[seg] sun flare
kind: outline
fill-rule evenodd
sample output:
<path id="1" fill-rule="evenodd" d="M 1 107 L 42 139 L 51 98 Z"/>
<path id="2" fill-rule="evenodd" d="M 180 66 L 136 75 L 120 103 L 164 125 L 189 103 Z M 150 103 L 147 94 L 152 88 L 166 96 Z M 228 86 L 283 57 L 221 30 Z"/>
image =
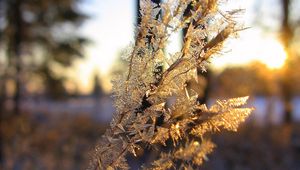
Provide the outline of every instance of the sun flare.
<path id="1" fill-rule="evenodd" d="M 287 55 L 281 42 L 277 39 L 275 35 L 266 35 L 260 32 L 262 31 L 256 29 L 252 29 L 252 30 L 241 32 L 239 40 L 235 40 L 229 41 L 226 45 L 229 52 L 225 52 L 225 55 L 221 57 L 215 57 L 212 62 L 215 68 L 223 68 L 229 65 L 241 65 L 250 63 L 254 61 L 258 61 L 262 63 L 267 65 L 271 69 L 276 69 L 280 68 L 284 65 Z"/>
<path id="2" fill-rule="evenodd" d="M 287 55 L 281 43 L 277 40 L 268 40 L 265 45 L 264 48 L 261 52 L 258 57 L 258 60 L 262 62 L 272 69 L 277 69 L 282 67 L 287 57 Z"/>

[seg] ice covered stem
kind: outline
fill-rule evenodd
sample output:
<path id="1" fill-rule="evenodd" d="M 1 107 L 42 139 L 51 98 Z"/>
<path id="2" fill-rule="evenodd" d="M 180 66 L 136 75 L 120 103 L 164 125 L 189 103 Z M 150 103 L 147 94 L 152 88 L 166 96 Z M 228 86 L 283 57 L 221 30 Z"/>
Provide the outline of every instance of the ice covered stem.
<path id="1" fill-rule="evenodd" d="M 125 156 L 129 153 L 136 155 L 136 151 L 145 145 L 152 147 L 165 146 L 168 140 L 173 144 L 168 153 L 162 153 L 158 159 L 148 168 L 153 169 L 188 168 L 201 165 L 206 159 L 206 155 L 212 152 L 215 146 L 210 140 L 210 135 L 225 129 L 231 131 L 236 131 L 240 123 L 244 121 L 251 112 L 252 108 L 243 108 L 248 98 L 244 97 L 225 100 L 218 100 L 210 109 L 204 104 L 198 103 L 197 99 L 199 94 L 192 90 L 187 89 L 187 82 L 197 78 L 197 67 L 205 68 L 210 58 L 220 54 L 225 40 L 242 29 L 231 17 L 241 11 L 239 10 L 228 11 L 223 13 L 218 7 L 220 2 L 216 0 L 174 0 L 157 5 L 148 0 L 141 0 L 141 23 L 136 30 L 135 42 L 123 56 L 128 61 L 128 71 L 113 81 L 113 94 L 116 111 L 113 117 L 110 127 L 102 137 L 97 145 L 93 154 L 90 169 L 129 169 Z M 184 38 L 182 49 L 176 53 L 167 55 L 164 51 L 169 37 L 174 33 L 187 27 L 187 32 Z M 163 64 L 162 70 L 157 70 L 158 66 Z M 173 102 L 169 103 L 171 98 Z"/>

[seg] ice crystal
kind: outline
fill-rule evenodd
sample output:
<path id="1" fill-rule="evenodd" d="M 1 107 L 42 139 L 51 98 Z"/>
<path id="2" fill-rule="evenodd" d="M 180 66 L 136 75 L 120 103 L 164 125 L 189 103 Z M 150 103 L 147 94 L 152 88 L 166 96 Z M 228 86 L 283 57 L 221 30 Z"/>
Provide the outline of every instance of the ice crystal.
<path id="1" fill-rule="evenodd" d="M 247 97 L 224 100 L 217 100 L 215 104 L 209 108 L 204 104 L 198 103 L 197 98 L 201 93 L 187 86 L 188 82 L 198 83 L 197 71 L 198 67 L 205 71 L 210 58 L 220 53 L 226 39 L 241 29 L 233 19 L 239 10 L 223 12 L 218 8 L 220 1 L 216 0 L 171 0 L 165 3 L 157 4 L 153 3 L 149 0 L 141 0 L 141 22 L 136 28 L 135 42 L 124 52 L 123 57 L 128 63 L 128 70 L 113 80 L 113 94 L 116 111 L 111 122 L 110 127 L 102 137 L 96 147 L 91 160 L 90 169 L 129 169 L 125 156 L 130 153 L 136 156 L 138 151 L 144 146 L 154 147 L 159 145 L 164 146 L 171 142 L 172 146 L 168 152 L 163 152 L 157 160 L 153 162 L 149 169 L 163 170 L 168 169 L 193 169 L 207 160 L 207 154 L 212 152 L 215 146 L 209 139 L 211 134 L 224 129 L 232 131 L 236 131 L 240 123 L 248 117 L 252 109 L 240 107 L 246 104 Z M 182 29 L 187 29 L 181 50 L 174 54 L 166 55 L 164 51 L 170 35 Z"/>

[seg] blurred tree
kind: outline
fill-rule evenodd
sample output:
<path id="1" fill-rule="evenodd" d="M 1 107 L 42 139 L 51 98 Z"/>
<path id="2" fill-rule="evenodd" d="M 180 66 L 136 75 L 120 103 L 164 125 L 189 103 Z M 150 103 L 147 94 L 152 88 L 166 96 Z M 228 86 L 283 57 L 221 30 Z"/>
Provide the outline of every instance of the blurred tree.
<path id="1" fill-rule="evenodd" d="M 214 96 L 223 96 L 227 97 L 240 96 L 252 95 L 261 96 L 270 96 L 274 95 L 278 93 L 278 86 L 277 88 L 274 72 L 266 67 L 267 66 L 261 63 L 255 62 L 247 66 L 239 67 L 230 67 L 223 70 L 222 72 L 215 76 L 214 81 L 216 81 L 214 89 Z"/>
<path id="2" fill-rule="evenodd" d="M 136 13 L 137 17 L 136 24 L 139 25 L 141 24 L 141 16 L 140 7 L 141 3 L 140 5 L 140 0 L 136 0 Z M 163 63 L 157 63 L 156 70 L 155 72 L 154 70 L 154 76 L 156 77 L 157 81 L 158 82 L 159 82 L 160 76 L 161 72 L 162 74 L 163 68 Z M 156 3 L 156 8 L 159 8 L 160 7 L 160 3 L 163 1 L 159 0 L 152 0 L 150 1 L 154 3 L 155 5 Z M 150 30 L 149 32 L 149 36 L 148 34 L 147 38 L 149 42 L 153 41 L 150 39 L 155 38 L 157 38 L 152 36 L 154 35 Z M 160 14 L 161 16 L 162 14 L 162 12 L 161 9 L 155 17 L 155 19 L 158 19 Z M 154 48 L 152 47 L 151 46 L 150 44 L 150 47 L 151 48 Z"/>
<path id="3" fill-rule="evenodd" d="M 93 92 L 93 96 L 98 99 L 104 95 L 104 91 L 102 86 L 101 83 L 99 74 L 96 73 L 94 76 L 94 81 Z"/>
<path id="4" fill-rule="evenodd" d="M 156 63 L 156 68 L 154 72 L 153 71 L 157 84 L 160 80 L 162 71 L 163 71 L 163 63 Z M 140 0 L 136 0 L 136 19 L 137 19 L 136 22 L 137 25 L 140 25 L 142 21 L 141 18 L 141 13 L 140 9 L 141 5 Z M 148 32 L 149 34 L 150 35 L 146 36 L 148 42 L 151 42 L 153 38 L 154 40 L 155 38 L 153 33 L 150 28 Z M 144 96 L 142 103 L 142 108 L 145 107 L 145 108 L 151 106 L 151 104 L 147 101 L 146 100 L 146 96 Z M 155 9 L 156 8 L 160 7 L 161 0 L 149 0 L 156 5 Z M 155 18 L 156 19 L 160 18 L 159 17 L 159 15 L 162 15 L 162 11 L 160 10 Z M 149 48 L 153 48 L 152 43 L 147 43 L 149 44 Z M 138 36 L 140 35 L 135 35 Z M 141 54 L 140 56 L 142 56 Z"/>
<path id="5" fill-rule="evenodd" d="M 198 67 L 197 70 L 198 80 L 194 80 L 187 82 L 187 86 L 191 89 L 195 90 L 198 94 L 198 98 L 197 101 L 202 104 L 207 103 L 208 97 L 209 99 L 209 95 L 211 88 L 211 71 L 208 69 L 205 70 L 205 72 L 202 68 Z M 192 4 L 192 2 L 190 2 L 184 12 L 184 16 L 192 16 L 191 9 L 195 8 Z M 187 31 L 188 28 L 185 28 L 182 31 L 183 38 L 184 36 L 185 38 Z M 199 25 L 196 26 L 201 28 L 204 30 L 206 26 L 206 23 Z M 206 37 L 202 40 L 205 42 L 209 41 L 208 40 L 208 37 Z M 183 39 L 183 41 L 187 41 L 185 40 Z M 200 44 L 196 44 L 194 45 L 198 45 Z M 194 22 L 196 21 L 191 21 Z"/>
<path id="6" fill-rule="evenodd" d="M 45 88 L 48 94 L 56 98 L 59 93 L 52 93 L 60 89 L 61 91 L 63 80 L 63 72 L 57 73 L 57 67 L 64 68 L 70 66 L 75 58 L 82 57 L 82 45 L 86 43 L 86 39 L 81 37 L 76 34 L 76 30 L 78 26 L 86 17 L 79 10 L 76 6 L 81 0 L 1 0 L 0 27 L 0 43 L 1 44 L 0 50 L 5 50 L 7 63 L 5 73 L 9 79 L 13 79 L 15 83 L 14 101 L 15 103 L 15 113 L 18 115 L 20 107 L 21 93 L 24 88 L 25 79 L 33 75 L 41 77 L 44 81 Z"/>
<path id="7" fill-rule="evenodd" d="M 249 84 L 253 84 L 255 78 L 254 77 L 250 70 L 243 67 L 231 67 L 224 69 L 216 78 L 216 88 L 215 92 L 216 92 L 215 96 L 223 96 L 227 97 L 238 96 L 243 96 L 251 94 L 253 94 L 254 90 L 254 86 L 249 86 Z"/>
<path id="8" fill-rule="evenodd" d="M 300 92 L 298 87 L 300 82 L 299 78 L 300 74 L 298 65 L 300 61 L 299 52 L 299 48 L 296 46 L 299 46 L 299 35 L 298 31 L 300 20 L 300 16 L 297 11 L 300 7 L 296 0 L 280 0 L 279 3 L 281 10 L 281 17 L 275 19 L 279 21 L 278 25 L 274 31 L 278 31 L 282 43 L 285 49 L 287 56 L 288 56 L 284 66 L 281 70 L 279 82 L 280 83 L 281 91 L 282 98 L 284 102 L 284 115 L 283 119 L 285 123 L 289 124 L 292 120 L 292 111 L 293 113 L 292 104 L 292 98 Z M 262 21 L 260 13 L 258 16 L 257 20 L 260 25 L 267 31 L 271 30 L 273 25 L 267 25 L 259 21 Z M 257 2 L 262 3 L 262 0 Z"/>
<path id="9" fill-rule="evenodd" d="M 276 79 L 278 75 L 276 71 L 277 70 L 272 70 L 268 68 L 265 64 L 258 62 L 252 62 L 245 68 L 248 69 L 249 69 L 249 74 L 252 74 L 255 83 L 252 82 L 250 85 L 248 83 L 248 86 L 254 86 L 253 88 L 254 88 L 253 94 L 258 96 L 262 96 L 269 97 L 273 96 L 279 93 L 279 89 Z"/>
<path id="10" fill-rule="evenodd" d="M 281 77 L 281 84 L 282 92 L 284 103 L 284 122 L 288 124 L 291 123 L 292 119 L 292 99 L 295 94 L 294 95 L 297 86 L 299 86 L 299 78 L 296 69 L 300 68 L 298 67 L 300 66 L 297 64 L 297 60 L 299 64 L 299 56 L 297 56 L 294 49 L 293 48 L 294 41 L 296 34 L 296 30 L 299 26 L 299 18 L 295 20 L 293 20 L 291 15 L 292 13 L 292 3 L 296 1 L 288 0 L 281 0 L 282 16 L 281 24 L 280 29 L 281 40 L 288 56 L 287 60 L 283 69 L 283 73 Z M 298 16 L 292 16 L 294 17 L 300 17 Z"/>

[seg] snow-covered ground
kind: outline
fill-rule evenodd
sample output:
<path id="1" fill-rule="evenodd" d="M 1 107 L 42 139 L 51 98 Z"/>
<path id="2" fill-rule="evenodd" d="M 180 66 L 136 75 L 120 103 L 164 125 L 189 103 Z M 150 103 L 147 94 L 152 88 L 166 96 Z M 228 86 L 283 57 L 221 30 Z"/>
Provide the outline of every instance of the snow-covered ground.
<path id="1" fill-rule="evenodd" d="M 110 121 L 115 110 L 113 106 L 113 100 L 108 96 L 104 96 L 100 98 L 88 97 L 82 97 L 70 99 L 65 101 L 61 101 L 41 100 L 28 100 L 23 102 L 22 107 L 25 111 L 39 114 L 39 113 L 62 114 L 87 114 L 98 120 L 102 122 L 110 122 Z"/>
<path id="2" fill-rule="evenodd" d="M 284 112 L 284 108 L 282 100 L 278 97 L 273 97 L 269 98 L 263 97 L 256 97 L 251 100 L 250 100 L 248 105 L 255 108 L 255 111 L 253 112 L 252 119 L 254 119 L 257 123 L 261 124 L 265 122 L 267 120 L 272 122 L 273 123 L 281 123 Z M 293 120 L 298 121 L 300 121 L 300 97 L 295 97 L 292 102 L 293 110 Z"/>

